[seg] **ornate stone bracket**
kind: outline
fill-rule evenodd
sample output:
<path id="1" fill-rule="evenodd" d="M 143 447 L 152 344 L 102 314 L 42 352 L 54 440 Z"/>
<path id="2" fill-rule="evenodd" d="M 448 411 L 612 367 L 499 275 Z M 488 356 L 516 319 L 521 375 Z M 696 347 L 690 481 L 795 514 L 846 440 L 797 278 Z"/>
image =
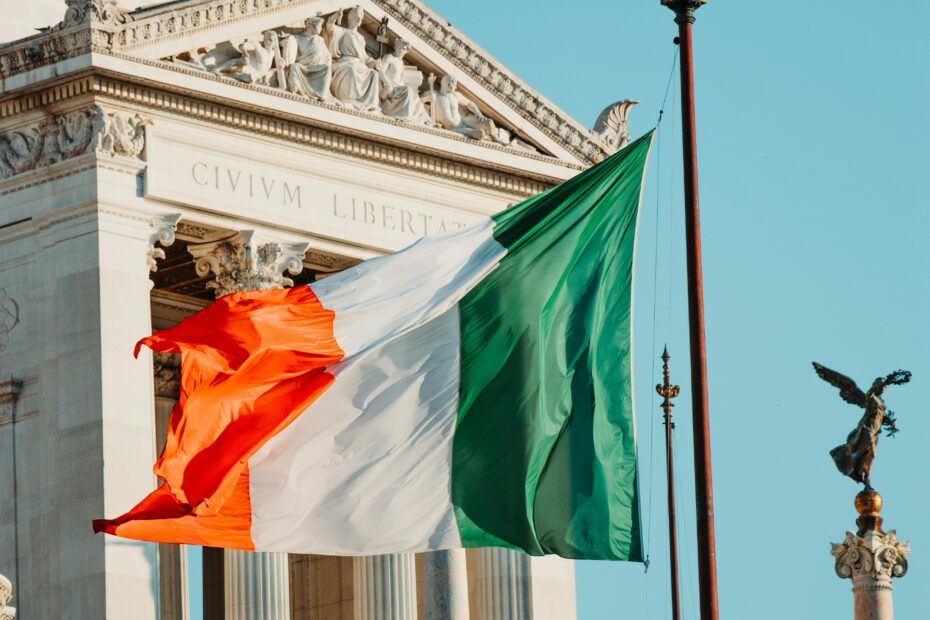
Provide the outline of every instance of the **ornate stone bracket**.
<path id="1" fill-rule="evenodd" d="M 205 277 L 212 272 L 216 279 L 207 286 L 215 291 L 217 298 L 234 292 L 254 290 L 263 290 L 293 286 L 293 281 L 284 275 L 284 271 L 297 276 L 303 269 L 303 256 L 309 246 L 308 243 L 283 243 L 266 238 L 252 230 L 244 230 L 231 239 L 203 244 L 189 245 L 188 249 L 194 259 L 198 275 Z"/>
<path id="2" fill-rule="evenodd" d="M 20 312 L 18 303 L 10 297 L 5 289 L 0 289 L 0 351 L 3 351 L 8 343 L 10 334 L 19 323 Z"/>
<path id="3" fill-rule="evenodd" d="M 0 574 L 0 620 L 13 620 L 16 615 L 16 609 L 7 605 L 12 599 L 12 583 L 4 576 Z"/>
<path id="4" fill-rule="evenodd" d="M 831 553 L 836 559 L 835 571 L 839 577 L 852 579 L 854 591 L 860 589 L 891 589 L 891 579 L 903 577 L 907 571 L 907 557 L 910 552 L 910 543 L 898 541 L 894 529 L 886 533 L 874 530 L 867 530 L 862 537 L 848 530 L 844 542 L 832 545 Z"/>
<path id="5" fill-rule="evenodd" d="M 82 110 L 53 116 L 28 126 L 0 133 L 0 180 L 74 157 L 94 152 L 103 155 L 141 158 L 145 143 L 145 128 L 152 122 L 141 118 L 138 114 L 130 115 L 118 112 L 106 112 L 96 104 Z"/>
<path id="6" fill-rule="evenodd" d="M 178 223 L 182 216 L 181 214 L 170 214 L 168 215 L 156 216 L 152 218 L 150 225 L 153 231 L 149 238 L 149 251 L 147 257 L 148 266 L 151 272 L 157 272 L 157 259 L 165 259 L 165 253 L 163 249 L 155 246 L 158 242 L 164 247 L 168 247 L 174 243 Z"/>
<path id="7" fill-rule="evenodd" d="M 627 99 L 608 105 L 598 117 L 592 132 L 600 138 L 614 152 L 618 151 L 623 148 L 629 143 L 631 138 L 628 132 L 628 113 L 638 101 Z"/>

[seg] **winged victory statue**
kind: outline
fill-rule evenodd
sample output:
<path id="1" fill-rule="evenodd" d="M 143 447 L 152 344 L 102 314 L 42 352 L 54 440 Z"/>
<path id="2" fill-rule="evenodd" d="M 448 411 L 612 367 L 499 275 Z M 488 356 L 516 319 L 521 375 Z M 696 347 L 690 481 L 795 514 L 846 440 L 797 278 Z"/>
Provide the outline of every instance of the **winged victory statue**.
<path id="1" fill-rule="evenodd" d="M 876 378 L 868 391 L 864 393 L 851 378 L 814 362 L 813 366 L 819 377 L 840 390 L 840 396 L 847 402 L 865 410 L 857 425 L 849 435 L 845 443 L 833 449 L 830 453 L 840 472 L 871 489 L 870 478 L 871 465 L 875 455 L 879 435 L 883 427 L 889 436 L 893 436 L 898 430 L 893 412 L 888 409 L 882 397 L 885 388 L 891 385 L 901 385 L 910 381 L 911 372 L 903 370 L 898 370 L 886 376 Z"/>

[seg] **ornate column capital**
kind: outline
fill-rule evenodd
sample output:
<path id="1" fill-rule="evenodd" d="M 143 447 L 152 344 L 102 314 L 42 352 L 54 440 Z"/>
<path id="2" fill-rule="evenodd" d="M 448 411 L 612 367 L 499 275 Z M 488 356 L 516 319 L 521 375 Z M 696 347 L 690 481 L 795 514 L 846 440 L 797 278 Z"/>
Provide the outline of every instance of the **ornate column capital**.
<path id="1" fill-rule="evenodd" d="M 676 13 L 675 21 L 679 24 L 686 23 L 694 23 L 695 19 L 694 12 L 709 0 L 661 0 L 662 4 Z"/>
<path id="2" fill-rule="evenodd" d="M 12 599 L 12 583 L 4 576 L 0 573 L 0 620 L 13 620 L 16 615 L 16 609 L 7 605 Z"/>
<path id="3" fill-rule="evenodd" d="M 868 530 L 861 536 L 847 530 L 845 541 L 832 545 L 831 553 L 836 559 L 835 570 L 838 577 L 853 579 L 853 590 L 862 589 L 891 589 L 891 579 L 903 577 L 907 571 L 907 557 L 910 552 L 909 542 L 898 541 L 894 529 L 886 533 L 874 530 Z"/>
<path id="4" fill-rule="evenodd" d="M 204 277 L 211 273 L 215 276 L 215 281 L 207 285 L 215 291 L 217 298 L 234 292 L 256 290 L 263 290 L 293 286 L 293 281 L 283 274 L 298 275 L 303 269 L 303 256 L 309 246 L 307 242 L 279 242 L 253 230 L 245 230 L 230 239 L 202 244 L 189 245 L 188 249 L 194 259 L 198 275 Z"/>

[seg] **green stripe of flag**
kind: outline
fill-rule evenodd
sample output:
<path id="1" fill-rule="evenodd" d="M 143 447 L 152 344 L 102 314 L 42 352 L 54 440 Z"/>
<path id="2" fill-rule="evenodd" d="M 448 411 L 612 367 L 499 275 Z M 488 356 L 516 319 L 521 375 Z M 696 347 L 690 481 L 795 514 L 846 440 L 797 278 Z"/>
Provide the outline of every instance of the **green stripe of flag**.
<path id="1" fill-rule="evenodd" d="M 638 499 L 631 374 L 632 279 L 636 224 L 643 177 L 652 131 L 617 154 L 568 181 L 495 217 L 494 237 L 509 251 L 498 267 L 460 302 L 461 356 L 460 404 L 453 450 L 452 497 L 464 546 L 506 545 L 534 555 L 552 553 L 571 558 L 642 560 Z"/>

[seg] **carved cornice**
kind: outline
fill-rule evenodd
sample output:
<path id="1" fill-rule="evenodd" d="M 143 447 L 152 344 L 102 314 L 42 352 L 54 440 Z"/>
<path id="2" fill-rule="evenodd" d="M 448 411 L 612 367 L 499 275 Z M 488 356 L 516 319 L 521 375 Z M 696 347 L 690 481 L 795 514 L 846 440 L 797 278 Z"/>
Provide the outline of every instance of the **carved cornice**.
<path id="1" fill-rule="evenodd" d="M 312 9 L 311 0 L 214 0 L 176 8 L 169 6 L 148 10 L 142 9 L 130 15 L 115 13 L 103 6 L 112 4 L 112 0 L 69 0 L 80 6 L 100 6 L 106 15 L 115 18 L 99 19 L 74 31 L 56 29 L 41 35 L 0 47 L 0 75 L 6 77 L 92 51 L 106 53 L 121 50 L 126 52 L 154 42 L 191 36 L 195 33 L 294 6 L 306 5 Z M 417 0 L 372 0 L 384 11 L 446 57 L 459 68 L 497 96 L 523 118 L 585 162 L 594 163 L 612 153 L 610 145 L 604 143 L 600 136 L 584 127 L 520 79 L 482 49 Z M 702 0 L 688 0 L 697 4 Z"/>
<path id="2" fill-rule="evenodd" d="M 216 278 L 206 286 L 214 290 L 217 298 L 236 292 L 280 288 L 293 286 L 294 282 L 283 274 L 299 275 L 303 269 L 303 256 L 310 244 L 304 242 L 286 243 L 270 239 L 252 230 L 243 230 L 230 240 L 188 245 L 188 250 L 194 259 L 198 276 L 205 277 L 212 273 Z"/>
<path id="3" fill-rule="evenodd" d="M 156 41 L 186 37 L 198 32 L 219 26 L 229 24 L 276 11 L 284 7 L 305 4 L 311 4 L 310 0 L 214 0 L 186 7 L 170 8 L 147 15 L 143 13 L 131 22 L 116 31 L 114 42 L 115 46 L 128 50 Z"/>
<path id="4" fill-rule="evenodd" d="M 279 119 L 264 114 L 236 109 L 178 94 L 161 91 L 100 77 L 94 86 L 97 92 L 112 99 L 149 107 L 209 123 L 285 140 L 438 177 L 472 184 L 521 196 L 532 196 L 551 187 L 555 181 L 550 179 L 537 181 L 481 165 L 450 161 L 447 154 L 418 151 L 406 147 L 376 142 L 346 127 L 341 127 L 337 130 Z"/>
<path id="5" fill-rule="evenodd" d="M 106 112 L 96 104 L 83 109 L 56 115 L 49 115 L 30 124 L 0 133 L 0 181 L 34 170 L 55 164 L 65 160 L 92 153 L 136 159 L 141 157 L 145 139 L 145 126 L 151 124 L 137 115 L 128 115 L 117 112 Z"/>
<path id="6" fill-rule="evenodd" d="M 375 4 L 433 48 L 439 51 L 463 71 L 499 97 L 524 118 L 584 161 L 593 162 L 599 161 L 611 153 L 610 147 L 602 142 L 599 136 L 584 127 L 535 90 L 531 88 L 490 55 L 418 0 L 373 0 Z M 311 3 L 306 0 L 215 0 L 179 9 L 167 9 L 147 15 L 139 15 L 137 19 L 118 28 L 115 35 L 113 48 L 127 51 L 153 42 L 189 36 L 197 32 L 235 22 L 285 7 Z"/>
<path id="7" fill-rule="evenodd" d="M 449 160 L 449 153 L 415 149 L 405 145 L 376 142 L 366 135 L 347 127 L 332 128 L 323 124 L 313 125 L 311 119 L 299 122 L 272 117 L 259 111 L 247 111 L 193 97 L 101 76 L 91 76 L 52 86 L 45 90 L 0 103 L 0 119 L 5 119 L 8 127 L 10 122 L 21 117 L 34 118 L 36 112 L 46 116 L 49 105 L 60 108 L 69 106 L 68 100 L 85 100 L 90 96 L 104 97 L 104 101 L 122 102 L 160 112 L 308 146 L 440 178 L 475 185 L 521 197 L 536 195 L 552 186 L 557 180 L 547 176 L 515 171 L 488 162 Z M 28 173 L 0 182 L 0 195 L 44 182 L 46 178 L 22 186 L 20 177 L 30 178 Z M 570 164 L 528 152 L 521 152 L 521 156 L 581 170 L 583 166 Z M 443 135 L 466 142 L 466 137 Z M 207 79 L 216 76 L 195 72 Z M 505 148 L 489 144 L 484 148 Z M 129 160 L 114 158 L 115 163 Z M 79 168 L 84 170 L 94 165 Z"/>
<path id="8" fill-rule="evenodd" d="M 907 557 L 910 551 L 910 543 L 898 541 L 894 530 L 884 533 L 869 529 L 862 537 L 852 532 L 847 532 L 843 543 L 831 545 L 831 553 L 836 559 L 835 571 L 840 578 L 848 578 L 853 580 L 853 589 L 876 589 L 891 588 L 891 579 L 903 577 L 907 571 Z"/>
<path id="9" fill-rule="evenodd" d="M 595 163 L 612 153 L 598 137 L 521 80 L 495 59 L 418 0 L 372 0 L 379 6 L 430 45 L 441 52 L 463 71 L 492 92 L 529 122 L 584 161 Z"/>
<path id="10" fill-rule="evenodd" d="M 96 49 L 94 31 L 88 27 L 62 31 L 57 29 L 22 40 L 11 43 L 0 47 L 0 77 L 6 78 L 64 60 L 90 53 Z"/>

